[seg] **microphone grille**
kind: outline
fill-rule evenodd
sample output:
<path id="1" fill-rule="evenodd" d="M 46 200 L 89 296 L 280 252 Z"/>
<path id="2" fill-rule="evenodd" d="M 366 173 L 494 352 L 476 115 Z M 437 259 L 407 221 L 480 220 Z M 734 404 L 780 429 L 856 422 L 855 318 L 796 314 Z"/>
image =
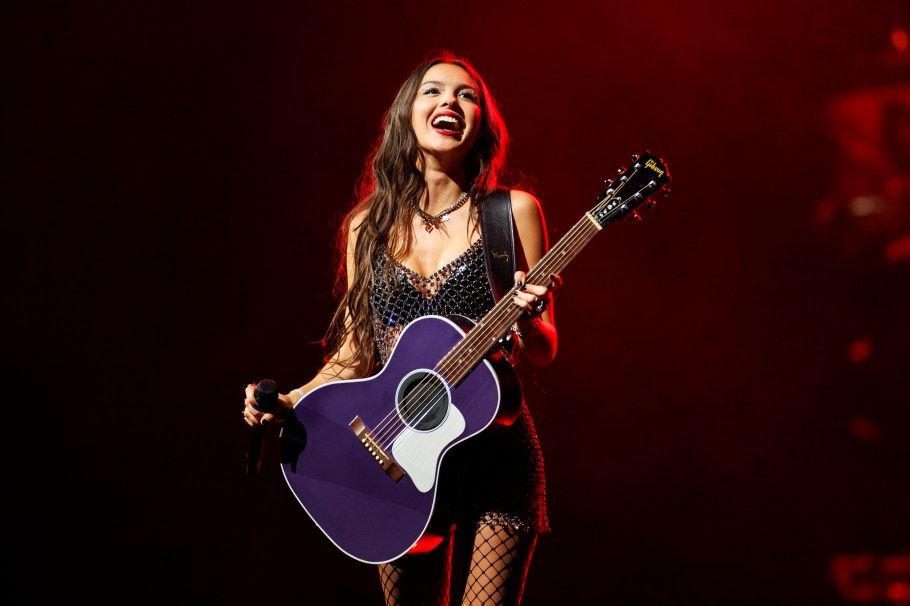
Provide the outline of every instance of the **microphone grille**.
<path id="1" fill-rule="evenodd" d="M 257 384 L 254 393 L 254 397 L 256 401 L 256 408 L 263 412 L 272 412 L 277 405 L 279 390 L 276 382 L 270 379 L 264 379 Z"/>

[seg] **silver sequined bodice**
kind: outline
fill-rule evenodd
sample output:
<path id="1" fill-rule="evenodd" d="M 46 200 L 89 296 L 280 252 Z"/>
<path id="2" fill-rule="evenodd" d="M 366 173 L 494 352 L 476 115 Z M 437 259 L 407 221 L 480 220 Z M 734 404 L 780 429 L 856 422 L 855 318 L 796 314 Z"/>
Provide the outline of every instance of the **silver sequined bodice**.
<path id="1" fill-rule="evenodd" d="M 460 314 L 476 321 L 489 311 L 494 304 L 485 267 L 482 240 L 478 239 L 471 247 L 454 260 L 430 276 L 423 276 L 395 261 L 385 251 L 378 253 L 374 259 L 374 281 L 372 295 L 373 320 L 376 342 L 382 363 L 386 363 L 401 332 L 410 321 L 428 315 Z M 388 283 L 384 278 L 389 269 L 392 279 Z"/>

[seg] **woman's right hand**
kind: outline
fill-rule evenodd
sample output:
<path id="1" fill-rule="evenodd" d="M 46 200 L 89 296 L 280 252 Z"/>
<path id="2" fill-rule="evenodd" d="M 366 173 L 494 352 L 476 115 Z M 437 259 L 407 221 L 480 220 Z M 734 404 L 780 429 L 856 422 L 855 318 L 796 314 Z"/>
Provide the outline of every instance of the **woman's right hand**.
<path id="1" fill-rule="evenodd" d="M 273 421 L 282 421 L 295 404 L 295 400 L 292 396 L 285 394 L 279 394 L 277 406 L 272 412 L 266 413 L 259 410 L 255 407 L 256 402 L 255 397 L 256 384 L 248 384 L 245 389 L 245 394 L 243 416 L 244 421 L 251 427 L 260 426 L 264 422 L 267 424 Z"/>

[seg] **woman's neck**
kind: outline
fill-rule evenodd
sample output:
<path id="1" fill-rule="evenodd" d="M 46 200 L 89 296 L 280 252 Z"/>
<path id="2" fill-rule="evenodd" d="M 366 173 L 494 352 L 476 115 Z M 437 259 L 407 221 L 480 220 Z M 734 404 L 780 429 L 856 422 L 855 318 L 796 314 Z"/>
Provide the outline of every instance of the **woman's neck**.
<path id="1" fill-rule="evenodd" d="M 425 198 L 421 200 L 422 206 L 429 214 L 436 214 L 455 202 L 462 192 L 463 175 L 455 174 L 449 171 L 429 169 L 425 172 L 426 190 Z"/>

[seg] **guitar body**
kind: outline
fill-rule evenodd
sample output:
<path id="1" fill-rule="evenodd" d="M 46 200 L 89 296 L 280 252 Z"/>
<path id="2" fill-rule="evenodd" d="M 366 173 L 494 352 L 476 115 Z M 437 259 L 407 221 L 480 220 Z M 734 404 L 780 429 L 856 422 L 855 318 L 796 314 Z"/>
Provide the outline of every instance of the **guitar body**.
<path id="1" fill-rule="evenodd" d="M 401 334 L 386 366 L 376 375 L 368 378 L 333 382 L 314 389 L 298 402 L 282 433 L 282 470 L 289 487 L 315 523 L 339 549 L 354 558 L 369 563 L 385 563 L 407 553 L 423 535 L 433 513 L 441 459 L 452 446 L 480 433 L 493 422 L 510 423 L 520 404 L 517 378 L 508 363 L 485 359 L 454 388 L 439 380 L 434 368 L 464 337 L 471 321 L 461 317 L 424 316 L 410 323 Z M 415 413 L 412 401 L 434 404 L 428 412 Z M 435 386 L 432 397 L 420 397 L 425 385 Z M 383 454 L 367 447 L 372 438 Z M 297 444 L 296 448 L 286 448 L 286 441 Z"/>

